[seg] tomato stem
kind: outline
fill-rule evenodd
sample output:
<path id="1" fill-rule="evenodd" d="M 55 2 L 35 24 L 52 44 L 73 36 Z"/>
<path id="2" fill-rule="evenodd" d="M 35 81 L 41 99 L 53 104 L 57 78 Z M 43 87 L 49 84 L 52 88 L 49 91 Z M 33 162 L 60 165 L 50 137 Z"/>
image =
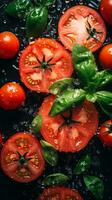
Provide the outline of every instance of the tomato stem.
<path id="1" fill-rule="evenodd" d="M 36 58 L 37 60 L 40 65 L 41 66 L 36 66 L 33 68 L 41 68 L 45 70 L 45 69 L 49 69 L 51 72 L 52 70 L 50 67 L 56 64 L 52 63 L 51 65 L 50 61 L 51 62 L 53 58 L 51 58 L 47 61 L 46 62 L 45 55 L 43 55 L 43 58 L 41 62 L 38 58 L 37 56 Z"/>
<path id="2" fill-rule="evenodd" d="M 16 161 L 19 161 L 20 165 L 23 165 L 27 163 L 31 158 L 26 158 L 26 156 L 28 152 L 24 152 L 26 153 L 23 155 L 21 155 L 17 150 L 18 157 L 19 155 L 19 160 Z"/>

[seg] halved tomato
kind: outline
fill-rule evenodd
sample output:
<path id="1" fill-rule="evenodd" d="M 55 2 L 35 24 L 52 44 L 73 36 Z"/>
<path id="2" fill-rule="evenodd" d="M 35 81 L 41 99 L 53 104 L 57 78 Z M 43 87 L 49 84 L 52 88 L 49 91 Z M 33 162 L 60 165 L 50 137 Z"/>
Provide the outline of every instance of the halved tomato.
<path id="1" fill-rule="evenodd" d="M 49 92 L 49 88 L 55 81 L 60 79 L 62 78 L 69 77 L 72 75 L 73 69 L 72 59 L 70 54 L 56 41 L 52 39 L 44 38 L 39 38 L 39 39 L 35 41 L 26 48 L 25 49 L 22 53 L 20 57 L 19 68 L 20 66 L 20 73 L 21 79 L 26 86 L 30 89 L 34 91 L 41 92 Z"/>
<path id="2" fill-rule="evenodd" d="M 67 10 L 62 16 L 59 21 L 58 28 L 59 37 L 61 41 L 66 48 L 70 50 L 72 50 L 73 45 L 74 45 L 77 43 L 85 46 L 91 50 L 93 52 L 94 52 L 101 47 L 103 42 L 105 41 L 106 35 L 106 27 L 103 20 L 99 14 L 93 9 L 89 7 L 81 5 L 77 5 Z"/>
<path id="3" fill-rule="evenodd" d="M 93 104 L 89 102 L 85 101 L 84 104 L 73 109 L 66 113 L 61 114 L 54 117 L 51 117 L 49 114 L 52 105 L 55 99 L 55 97 L 51 95 L 52 96 L 47 97 L 40 108 L 39 113 L 42 117 L 42 124 L 41 133 L 45 140 L 54 146 L 57 150 L 65 152 L 76 152 L 84 148 L 95 134 L 98 126 L 98 114 Z"/>
<path id="4" fill-rule="evenodd" d="M 37 200 L 83 200 L 78 191 L 77 190 L 63 187 L 52 187 L 50 188 L 44 189 L 44 190 L 43 192 Z"/>
<path id="5" fill-rule="evenodd" d="M 18 182 L 30 182 L 38 178 L 42 173 L 44 169 L 45 165 L 40 144 L 36 138 L 32 134 L 24 132 L 20 132 L 15 134 L 6 141 L 8 142 L 5 143 L 1 152 L 1 167 L 6 175 Z"/>

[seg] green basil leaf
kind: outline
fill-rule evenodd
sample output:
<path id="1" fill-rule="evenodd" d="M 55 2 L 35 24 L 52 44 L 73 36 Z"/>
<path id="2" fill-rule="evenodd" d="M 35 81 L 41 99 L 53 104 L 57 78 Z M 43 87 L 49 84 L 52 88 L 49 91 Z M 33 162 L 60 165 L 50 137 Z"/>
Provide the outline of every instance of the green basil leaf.
<path id="1" fill-rule="evenodd" d="M 112 71 L 102 70 L 104 71 L 97 72 L 97 73 L 94 78 L 93 80 L 96 84 L 97 88 L 96 86 L 97 89 L 100 88 L 104 87 L 106 85 L 111 82 L 112 82 Z"/>
<path id="2" fill-rule="evenodd" d="M 62 79 L 57 81 L 53 84 L 51 86 L 49 89 L 52 94 L 56 95 L 63 91 L 65 89 L 69 86 L 72 86 L 73 84 L 73 78 L 64 78 Z"/>
<path id="3" fill-rule="evenodd" d="M 17 18 L 21 18 L 22 20 L 25 16 L 26 18 L 26 16 L 29 12 L 29 11 L 32 7 L 33 6 L 30 0 L 14 0 L 16 1 L 11 1 L 13 2 L 9 3 L 5 10 L 7 14 L 11 16 Z"/>
<path id="4" fill-rule="evenodd" d="M 78 44 L 74 46 L 72 52 L 73 61 L 75 69 L 78 75 L 78 76 L 82 82 L 83 86 L 88 86 L 88 84 L 92 81 L 94 76 L 96 75 L 97 69 L 94 57 L 91 51 L 85 47 L 79 44 Z"/>
<path id="5" fill-rule="evenodd" d="M 56 166 L 58 161 L 58 154 L 56 150 L 54 149 L 52 145 L 47 142 L 43 140 L 40 140 L 40 142 L 42 146 L 42 150 L 45 161 L 52 166 Z"/>
<path id="6" fill-rule="evenodd" d="M 27 18 L 26 25 L 26 31 L 28 39 L 30 37 L 38 37 L 38 35 L 44 31 L 47 25 L 48 17 L 48 11 L 46 7 L 40 7 L 32 9 L 30 13 Z"/>
<path id="7" fill-rule="evenodd" d="M 36 134 L 40 131 L 42 124 L 42 119 L 41 115 L 37 115 L 33 120 L 31 124 L 32 128 L 34 133 Z"/>
<path id="8" fill-rule="evenodd" d="M 86 93 L 86 99 L 91 102 L 95 103 L 96 99 L 97 101 L 97 97 L 96 93 L 90 94 L 92 93 L 88 93 L 87 95 Z"/>
<path id="9" fill-rule="evenodd" d="M 111 117 L 112 117 L 112 92 L 104 91 L 100 91 L 96 93 L 97 97 L 97 101 L 101 108 L 105 113 Z"/>
<path id="10" fill-rule="evenodd" d="M 54 116 L 69 109 L 74 105 L 78 105 L 79 104 L 84 100 L 85 96 L 85 91 L 81 89 L 70 89 L 63 91 L 63 93 L 58 97 L 57 97 L 53 104 L 49 114 L 52 116 Z"/>
<path id="11" fill-rule="evenodd" d="M 34 0 L 35 3 L 40 6 L 47 6 L 48 7 L 52 5 L 55 1 L 56 0 Z"/>
<path id="12" fill-rule="evenodd" d="M 97 200 L 99 200 L 103 199 L 104 190 L 104 186 L 103 182 L 100 178 L 93 176 L 84 176 L 84 182 L 86 186 L 88 189 L 89 190 L 90 190 Z"/>
<path id="13" fill-rule="evenodd" d="M 49 175 L 43 180 L 43 184 L 46 186 L 55 185 L 60 185 L 65 183 L 69 181 L 71 179 L 69 177 L 61 173 L 56 173 Z"/>
<path id="14" fill-rule="evenodd" d="M 84 156 L 84 157 L 80 159 L 75 168 L 74 171 L 75 174 L 78 175 L 83 173 L 89 169 L 91 164 L 91 157 L 88 155 Z"/>

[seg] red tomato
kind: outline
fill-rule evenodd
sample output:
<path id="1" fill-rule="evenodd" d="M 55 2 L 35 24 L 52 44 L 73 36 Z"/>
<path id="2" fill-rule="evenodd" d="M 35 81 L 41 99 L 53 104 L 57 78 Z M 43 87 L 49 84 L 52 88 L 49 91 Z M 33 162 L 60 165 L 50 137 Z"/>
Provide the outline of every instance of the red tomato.
<path id="1" fill-rule="evenodd" d="M 100 11 L 102 15 L 106 22 L 108 22 L 111 26 L 112 24 L 112 0 L 101 0 L 100 9 Z"/>
<path id="2" fill-rule="evenodd" d="M 26 86 L 30 89 L 34 91 L 41 92 L 49 92 L 49 88 L 53 82 L 54 83 L 57 80 L 66 77 L 70 77 L 73 71 L 72 59 L 70 54 L 56 41 L 52 39 L 44 38 L 40 38 L 28 46 L 22 53 L 19 64 L 20 66 L 20 73 L 21 79 Z"/>
<path id="3" fill-rule="evenodd" d="M 18 51 L 20 46 L 19 39 L 11 32 L 1 32 L 0 35 L 0 58 L 3 59 L 8 59 L 12 58 L 16 55 Z"/>
<path id="4" fill-rule="evenodd" d="M 89 102 L 86 101 L 83 105 L 71 110 L 71 118 L 69 118 L 70 114 L 70 112 L 58 115 L 54 117 L 49 116 L 49 114 L 50 110 L 55 98 L 54 96 L 48 96 L 44 101 L 41 107 L 40 108 L 39 113 L 42 117 L 42 124 L 41 133 L 45 140 L 54 146 L 57 150 L 65 152 L 76 152 L 84 148 L 85 147 L 96 132 L 98 125 L 98 114 L 93 104 Z M 71 119 L 76 122 L 71 123 Z"/>
<path id="5" fill-rule="evenodd" d="M 53 187 L 55 188 L 50 188 L 44 189 L 43 193 L 42 194 L 38 199 L 39 200 L 47 200 L 47 199 L 51 200 L 55 199 L 53 200 L 71 200 L 69 199 L 76 200 L 83 200 L 78 191 L 77 190 L 63 187 Z"/>
<path id="6" fill-rule="evenodd" d="M 44 169 L 45 164 L 44 161 L 42 154 L 42 150 L 40 144 L 33 134 L 22 132 L 15 134 L 6 141 L 8 142 L 5 143 L 3 148 L 1 152 L 1 167 L 6 175 L 18 182 L 30 182 L 38 178 L 42 173 Z"/>
<path id="7" fill-rule="evenodd" d="M 18 83 L 14 82 L 11 82 L 7 83 L 0 88 L 0 107 L 6 110 L 10 110 L 19 108 L 22 104 L 25 101 L 26 97 L 25 93 L 23 89 Z"/>
<path id="8" fill-rule="evenodd" d="M 101 49 L 99 56 L 99 60 L 101 64 L 104 69 L 112 69 L 112 44 L 109 44 L 105 46 Z"/>
<path id="9" fill-rule="evenodd" d="M 112 146 L 112 120 L 109 120 L 107 121 L 101 125 L 100 129 L 99 130 L 99 137 L 100 139 L 105 145 Z"/>
<path id="10" fill-rule="evenodd" d="M 72 47 L 77 43 L 85 46 L 91 50 L 93 52 L 94 52 L 100 48 L 105 40 L 106 36 L 106 28 L 103 20 L 97 12 L 93 9 L 89 7 L 81 5 L 77 5 L 79 6 L 75 6 L 69 9 L 64 13 L 60 19 L 58 26 L 59 37 L 61 41 L 67 49 L 72 50 Z"/>

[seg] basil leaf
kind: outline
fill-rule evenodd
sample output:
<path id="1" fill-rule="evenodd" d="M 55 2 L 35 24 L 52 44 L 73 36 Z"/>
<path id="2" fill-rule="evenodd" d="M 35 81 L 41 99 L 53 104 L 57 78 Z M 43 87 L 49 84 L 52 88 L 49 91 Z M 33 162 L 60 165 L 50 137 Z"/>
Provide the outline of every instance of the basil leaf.
<path id="1" fill-rule="evenodd" d="M 40 131 L 42 124 L 42 119 L 41 115 L 37 115 L 33 120 L 31 124 L 32 128 L 34 133 L 36 134 Z"/>
<path id="2" fill-rule="evenodd" d="M 42 6 L 42 5 L 45 6 L 49 7 L 50 6 L 56 1 L 54 0 L 34 0 L 34 1 L 37 5 Z"/>
<path id="3" fill-rule="evenodd" d="M 95 79 L 93 79 L 96 84 L 97 88 L 96 86 L 97 89 L 100 88 L 104 87 L 106 85 L 111 82 L 112 82 L 112 71 L 102 70 L 104 71 L 97 72 L 97 73 L 94 78 Z"/>
<path id="4" fill-rule="evenodd" d="M 96 93 L 97 97 L 97 101 L 101 108 L 105 113 L 111 117 L 112 117 L 112 92 L 104 91 L 100 91 Z"/>
<path id="5" fill-rule="evenodd" d="M 78 44 L 74 46 L 72 52 L 73 61 L 75 69 L 79 77 L 82 82 L 83 86 L 88 86 L 88 84 L 92 81 L 94 76 L 96 75 L 97 69 L 94 57 L 91 51 L 85 47 L 79 44 Z"/>
<path id="6" fill-rule="evenodd" d="M 43 184 L 46 186 L 54 185 L 58 185 L 63 184 L 69 181 L 71 179 L 69 177 L 61 173 L 56 173 L 49 175 L 43 180 Z"/>
<path id="7" fill-rule="evenodd" d="M 63 91 L 65 89 L 69 86 L 72 86 L 73 82 L 73 78 L 63 78 L 63 79 L 56 81 L 54 84 L 53 83 L 49 89 L 52 94 L 56 95 Z"/>
<path id="8" fill-rule="evenodd" d="M 58 158 L 58 154 L 56 150 L 54 149 L 52 145 L 43 140 L 40 140 L 40 142 L 42 146 L 43 155 L 46 162 L 52 166 L 56 166 L 57 164 Z"/>
<path id="9" fill-rule="evenodd" d="M 26 29 L 27 37 L 36 37 L 45 30 L 47 24 L 48 18 L 48 11 L 46 7 L 40 7 L 32 9 L 30 13 L 27 18 L 26 25 Z"/>
<path id="10" fill-rule="evenodd" d="M 103 182 L 100 178 L 93 176 L 84 176 L 84 182 L 86 186 L 88 189 L 89 190 L 92 192 L 96 199 L 100 200 L 103 199 L 104 187 Z"/>
<path id="11" fill-rule="evenodd" d="M 11 1 L 13 2 L 9 3 L 5 10 L 7 14 L 13 17 L 17 18 L 21 18 L 22 19 L 27 15 L 29 11 L 32 7 L 32 4 L 30 0 L 14 0 L 16 1 Z"/>
<path id="12" fill-rule="evenodd" d="M 57 97 L 53 104 L 49 114 L 52 116 L 54 116 L 60 113 L 65 111 L 70 108 L 74 105 L 77 105 L 83 101 L 85 97 L 85 91 L 81 89 L 67 89 L 69 90 L 65 90 L 59 97 Z"/>
<path id="13" fill-rule="evenodd" d="M 97 101 L 97 96 L 94 92 L 93 94 L 89 93 L 87 94 L 86 95 L 86 99 L 91 102 L 95 103 L 96 99 Z"/>
<path id="14" fill-rule="evenodd" d="M 88 155 L 84 156 L 84 157 L 80 159 L 75 168 L 74 171 L 75 174 L 78 175 L 83 173 L 89 169 L 91 164 L 91 157 Z"/>

